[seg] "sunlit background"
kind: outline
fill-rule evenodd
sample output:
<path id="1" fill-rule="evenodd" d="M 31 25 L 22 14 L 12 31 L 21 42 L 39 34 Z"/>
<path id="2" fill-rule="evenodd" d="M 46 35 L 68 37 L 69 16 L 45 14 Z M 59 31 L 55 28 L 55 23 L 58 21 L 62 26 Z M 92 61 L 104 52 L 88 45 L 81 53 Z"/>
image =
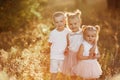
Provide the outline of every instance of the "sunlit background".
<path id="1" fill-rule="evenodd" d="M 120 0 L 0 0 L 0 80 L 50 80 L 49 65 L 49 49 L 47 41 L 49 33 L 49 32 L 55 28 L 52 22 L 52 14 L 57 11 L 72 12 L 78 9 L 81 10 L 82 14 L 82 24 L 87 24 L 94 25 L 98 24 L 101 28 L 100 36 L 98 45 L 101 55 L 101 59 L 100 57 L 99 61 L 102 67 L 103 73 L 99 80 L 108 80 L 115 75 L 120 74 L 120 47 L 119 49 L 120 41 Z M 64 80 L 65 79 L 58 75 L 58 78 L 60 78 L 60 80 Z M 70 78 L 67 80 L 71 80 Z M 80 80 L 79 77 L 78 80 Z"/>

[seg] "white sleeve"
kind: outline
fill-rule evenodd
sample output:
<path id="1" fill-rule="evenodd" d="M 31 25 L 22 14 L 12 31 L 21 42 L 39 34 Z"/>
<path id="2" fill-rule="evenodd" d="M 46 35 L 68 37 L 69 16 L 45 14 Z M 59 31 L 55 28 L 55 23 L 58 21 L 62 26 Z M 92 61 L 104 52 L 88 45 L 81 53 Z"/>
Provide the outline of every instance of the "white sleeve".
<path id="1" fill-rule="evenodd" d="M 49 36 L 48 42 L 52 43 L 53 41 L 53 36 L 51 32 Z"/>

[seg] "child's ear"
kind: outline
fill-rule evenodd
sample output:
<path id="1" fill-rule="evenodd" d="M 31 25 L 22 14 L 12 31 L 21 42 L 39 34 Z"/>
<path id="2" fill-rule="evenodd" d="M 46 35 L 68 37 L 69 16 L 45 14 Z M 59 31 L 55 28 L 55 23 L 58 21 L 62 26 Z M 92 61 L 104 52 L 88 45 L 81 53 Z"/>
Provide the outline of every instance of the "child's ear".
<path id="1" fill-rule="evenodd" d="M 100 31 L 100 26 L 99 25 L 95 25 L 95 29 L 96 28 L 99 33 Z"/>

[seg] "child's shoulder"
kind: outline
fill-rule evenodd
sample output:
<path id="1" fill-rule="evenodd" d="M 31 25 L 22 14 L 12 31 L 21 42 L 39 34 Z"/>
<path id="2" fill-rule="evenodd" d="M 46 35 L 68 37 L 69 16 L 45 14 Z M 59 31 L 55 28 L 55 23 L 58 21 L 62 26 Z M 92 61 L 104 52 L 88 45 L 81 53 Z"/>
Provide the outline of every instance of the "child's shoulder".
<path id="1" fill-rule="evenodd" d="M 87 43 L 84 39 L 82 43 L 84 45 L 88 45 L 88 41 Z"/>
<path id="2" fill-rule="evenodd" d="M 56 29 L 57 28 L 53 29 L 50 33 L 53 33 L 57 31 Z"/>
<path id="3" fill-rule="evenodd" d="M 82 35 L 83 32 L 81 28 L 79 28 L 79 31 Z"/>
<path id="4" fill-rule="evenodd" d="M 68 28 L 65 27 L 64 30 L 68 32 L 70 32 Z"/>

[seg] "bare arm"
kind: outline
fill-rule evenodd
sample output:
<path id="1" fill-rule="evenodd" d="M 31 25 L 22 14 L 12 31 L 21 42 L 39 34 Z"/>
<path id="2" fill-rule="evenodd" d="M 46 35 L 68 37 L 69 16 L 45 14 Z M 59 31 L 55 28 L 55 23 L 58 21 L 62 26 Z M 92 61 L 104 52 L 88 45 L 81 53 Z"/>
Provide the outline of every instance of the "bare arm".
<path id="1" fill-rule="evenodd" d="M 93 59 L 97 59 L 100 58 L 100 55 L 97 45 L 96 46 L 94 52 L 91 53 L 90 51 L 90 55 L 93 56 Z M 94 47 L 94 46 L 93 45 L 93 47 Z"/>
<path id="2" fill-rule="evenodd" d="M 51 51 L 50 46 L 51 48 L 52 43 L 50 42 L 48 42 L 49 51 Z"/>
<path id="3" fill-rule="evenodd" d="M 83 44 L 81 44 L 77 55 L 77 59 L 80 60 L 84 60 L 91 59 L 93 57 L 91 56 L 83 56 L 84 47 Z"/>
<path id="4" fill-rule="evenodd" d="M 48 42 L 49 47 L 53 44 L 49 42 Z"/>
<path id="5" fill-rule="evenodd" d="M 66 37 L 67 41 L 67 48 L 69 45 L 69 35 L 68 33 Z"/>
<path id="6" fill-rule="evenodd" d="M 95 40 L 92 48 L 90 49 L 89 54 L 92 56 L 96 55 L 95 54 L 95 50 L 97 46 L 97 40 Z"/>
<path id="7" fill-rule="evenodd" d="M 67 45 L 65 49 L 64 55 L 68 55 L 69 47 L 68 49 L 69 43 L 69 35 L 68 33 L 66 37 L 67 41 Z"/>
<path id="8" fill-rule="evenodd" d="M 98 53 L 94 55 L 94 57 L 92 58 L 96 59 L 100 58 L 100 54 L 98 50 Z"/>

